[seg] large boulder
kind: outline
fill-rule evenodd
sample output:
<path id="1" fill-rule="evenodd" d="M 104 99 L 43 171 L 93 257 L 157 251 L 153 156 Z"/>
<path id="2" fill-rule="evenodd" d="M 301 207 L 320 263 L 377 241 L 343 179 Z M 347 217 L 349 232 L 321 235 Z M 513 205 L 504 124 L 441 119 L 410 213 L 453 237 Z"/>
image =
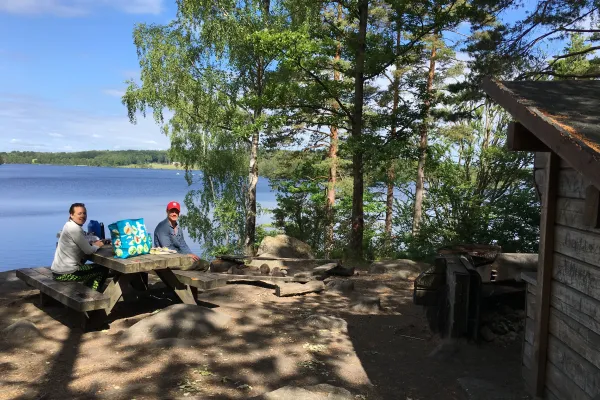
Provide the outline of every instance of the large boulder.
<path id="1" fill-rule="evenodd" d="M 422 272 L 431 267 L 431 265 L 426 263 L 414 261 L 409 259 L 397 259 L 395 260 L 388 260 L 378 261 L 371 264 L 369 271 L 372 274 L 392 274 L 402 279 L 414 279 Z"/>
<path id="2" fill-rule="evenodd" d="M 283 235 L 271 236 L 266 236 L 262 241 L 258 249 L 258 255 L 261 256 L 283 258 L 315 259 L 314 255 L 309 245 L 293 237 L 281 234 Z"/>
<path id="3" fill-rule="evenodd" d="M 129 345 L 169 338 L 188 339 L 193 339 L 203 336 L 225 329 L 231 321 L 231 317 L 225 314 L 203 307 L 195 305 L 177 304 L 168 307 L 136 323 L 123 332 L 123 344 Z"/>
<path id="4" fill-rule="evenodd" d="M 2 335 L 3 339 L 10 343 L 16 344 L 19 343 L 27 343 L 32 340 L 42 336 L 41 332 L 39 330 L 35 324 L 30 321 L 26 320 L 19 320 L 2 330 Z"/>

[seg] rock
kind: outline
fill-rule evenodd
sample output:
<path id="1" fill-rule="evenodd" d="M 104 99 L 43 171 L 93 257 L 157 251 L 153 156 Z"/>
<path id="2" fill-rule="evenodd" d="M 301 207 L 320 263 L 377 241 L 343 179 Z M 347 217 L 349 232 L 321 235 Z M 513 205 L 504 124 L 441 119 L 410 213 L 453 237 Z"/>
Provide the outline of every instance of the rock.
<path id="1" fill-rule="evenodd" d="M 293 277 L 299 279 L 304 279 L 309 280 L 313 279 L 312 276 L 313 275 L 309 272 L 300 272 L 294 274 Z"/>
<path id="2" fill-rule="evenodd" d="M 482 337 L 485 341 L 490 342 L 494 341 L 496 338 L 496 334 L 492 332 L 490 328 L 487 326 L 483 326 L 480 331 Z"/>
<path id="3" fill-rule="evenodd" d="M 270 267 L 267 264 L 263 263 L 259 268 L 261 275 L 269 275 L 270 271 Z"/>
<path id="4" fill-rule="evenodd" d="M 354 290 L 354 282 L 350 280 L 333 280 L 328 282 L 326 286 L 328 291 L 333 291 L 337 292 L 346 293 L 350 292 Z"/>
<path id="5" fill-rule="evenodd" d="M 463 389 L 469 400 L 519 400 L 525 398 L 523 393 L 517 393 L 501 387 L 491 382 L 474 378 L 466 377 L 457 379 L 459 386 Z"/>
<path id="6" fill-rule="evenodd" d="M 301 327 L 308 327 L 321 330 L 338 330 L 343 332 L 347 332 L 347 322 L 343 319 L 332 316 L 324 315 L 311 315 L 304 320 Z"/>
<path id="7" fill-rule="evenodd" d="M 315 276 L 320 277 L 324 279 L 325 277 L 329 275 L 330 271 L 338 266 L 338 264 L 336 263 L 329 263 L 327 264 L 321 265 L 317 267 L 315 267 L 312 271 L 312 275 Z"/>
<path id="8" fill-rule="evenodd" d="M 283 277 L 287 275 L 286 273 L 285 275 L 279 267 L 274 267 L 271 272 L 271 276 L 279 277 Z"/>
<path id="9" fill-rule="evenodd" d="M 415 278 L 424 271 L 432 267 L 430 264 L 428 264 L 407 259 L 399 259 L 395 260 L 387 260 L 374 262 L 369 269 L 370 274 L 392 274 L 402 279 L 413 279 Z"/>
<path id="10" fill-rule="evenodd" d="M 355 400 L 355 397 L 347 390 L 343 388 L 337 387 L 327 384 L 318 384 L 318 385 L 306 387 L 286 386 L 271 392 L 269 392 L 252 398 L 254 399 L 267 400 L 287 400 L 291 399 L 298 400 Z"/>
<path id="11" fill-rule="evenodd" d="M 378 312 L 381 308 L 381 303 L 379 297 L 360 297 L 355 303 L 350 306 L 351 310 L 357 312 L 365 313 L 374 312 Z"/>
<path id="12" fill-rule="evenodd" d="M 231 321 L 231 317 L 225 314 L 203 307 L 195 305 L 177 304 L 168 307 L 155 314 L 148 317 L 138 322 L 127 329 L 123 333 L 123 343 L 129 345 L 168 338 L 191 339 L 210 334 L 226 328 Z"/>
<path id="13" fill-rule="evenodd" d="M 266 236 L 261 243 L 257 252 L 260 255 L 268 254 L 274 257 L 289 258 L 314 259 L 314 255 L 309 245 L 293 237 L 285 235 L 278 235 L 276 236 Z"/>
<path id="14" fill-rule="evenodd" d="M 497 314 L 496 318 L 489 322 L 487 326 L 490 328 L 492 332 L 498 335 L 504 335 L 508 333 L 511 329 L 510 328 L 510 322 L 503 317 Z"/>
<path id="15" fill-rule="evenodd" d="M 2 330 L 2 336 L 7 342 L 14 343 L 23 343 L 36 338 L 43 336 L 35 324 L 27 320 L 19 320 L 12 324 Z"/>
<path id="16" fill-rule="evenodd" d="M 323 291 L 325 287 L 323 281 L 310 281 L 304 284 L 298 283 L 282 283 L 277 285 L 276 292 L 277 297 L 286 297 L 305 294 L 319 292 Z"/>
<path id="17" fill-rule="evenodd" d="M 227 274 L 238 275 L 257 276 L 261 275 L 261 274 L 258 268 L 244 266 L 238 265 L 234 265 L 228 270 Z"/>
<path id="18" fill-rule="evenodd" d="M 209 269 L 210 269 L 210 272 L 223 273 L 228 272 L 232 267 L 236 267 L 238 264 L 234 262 L 217 259 L 211 261 Z"/>
<path id="19" fill-rule="evenodd" d="M 338 265 L 338 266 L 331 270 L 329 272 L 330 275 L 339 276 L 345 276 L 349 277 L 350 276 L 354 276 L 355 272 L 355 268 L 353 267 L 348 267 L 340 265 Z"/>

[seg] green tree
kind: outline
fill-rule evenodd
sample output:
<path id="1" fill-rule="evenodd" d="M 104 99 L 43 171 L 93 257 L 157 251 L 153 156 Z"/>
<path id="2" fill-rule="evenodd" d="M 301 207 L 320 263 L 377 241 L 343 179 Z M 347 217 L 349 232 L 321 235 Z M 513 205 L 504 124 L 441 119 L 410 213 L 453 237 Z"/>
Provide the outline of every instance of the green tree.
<path id="1" fill-rule="evenodd" d="M 463 2 L 448 1 L 433 5 L 428 1 L 417 2 L 356 0 L 349 2 L 331 2 L 321 3 L 301 2 L 294 5 L 295 17 L 291 18 L 287 30 L 267 33 L 261 37 L 270 47 L 281 51 L 279 69 L 287 71 L 299 81 L 304 83 L 288 94 L 288 108 L 295 104 L 299 110 L 312 113 L 318 117 L 311 119 L 313 126 L 328 120 L 330 126 L 344 127 L 349 134 L 348 147 L 352 156 L 353 196 L 351 235 L 349 248 L 357 258 L 362 258 L 362 250 L 364 223 L 363 197 L 367 191 L 364 180 L 364 165 L 372 155 L 369 150 L 382 141 L 377 134 L 382 120 L 373 107 L 373 90 L 369 82 L 381 75 L 400 58 L 419 50 L 423 38 L 442 29 L 456 26 L 468 16 L 472 9 Z M 391 34 L 400 31 L 410 32 L 410 39 L 397 44 Z M 336 20 L 333 13 L 323 10 L 335 9 L 338 5 L 342 6 L 343 21 Z M 340 42 L 342 51 L 340 59 L 332 65 L 331 58 Z M 331 73 L 332 69 L 339 72 L 345 78 L 337 81 Z M 331 107 L 332 101 L 337 107 Z"/>
<path id="2" fill-rule="evenodd" d="M 258 180 L 258 148 L 261 134 L 277 129 L 280 120 L 268 112 L 273 100 L 283 88 L 276 80 L 273 72 L 274 55 L 270 48 L 261 45 L 257 38 L 263 30 L 276 29 L 282 17 L 277 14 L 281 4 L 266 0 L 238 3 L 189 0 L 180 0 L 176 19 L 168 25 L 138 25 L 133 33 L 142 72 L 140 86 L 131 81 L 123 100 L 129 111 L 130 120 L 135 123 L 136 113 L 151 108 L 157 121 L 171 138 L 171 157 L 183 162 L 186 168 L 196 166 L 204 172 L 203 188 L 195 192 L 199 196 L 197 208 L 192 206 L 193 197 L 187 197 L 187 204 L 197 213 L 183 222 L 194 232 L 196 237 L 207 240 L 211 246 L 220 243 L 221 238 L 230 238 L 226 242 L 238 248 L 243 247 L 246 253 L 253 254 L 256 228 L 256 187 Z M 245 194 L 243 212 L 234 215 L 229 211 L 226 224 L 220 212 L 212 213 L 212 208 L 228 204 L 227 210 L 239 199 L 240 186 Z M 214 236 L 203 229 L 208 227 L 226 231 Z M 248 180 L 242 181 L 242 162 L 246 165 Z M 174 114 L 169 120 L 164 117 L 164 109 Z M 242 238 L 236 237 L 243 230 Z"/>
<path id="3" fill-rule="evenodd" d="M 539 225 L 539 206 L 531 175 L 532 153 L 510 152 L 505 148 L 505 132 L 510 117 L 497 106 L 486 102 L 477 109 L 475 118 L 467 121 L 462 121 L 440 128 L 439 136 L 444 138 L 433 146 L 428 169 L 428 196 L 425 201 L 422 225 L 417 235 L 400 234 L 398 246 L 410 256 L 419 258 L 434 254 L 437 248 L 448 244 L 467 243 L 500 244 L 506 252 L 537 252 Z M 411 222 L 411 208 L 405 203 L 400 205 L 396 222 L 400 232 L 409 230 Z"/>
<path id="4" fill-rule="evenodd" d="M 598 58 L 590 59 L 589 56 L 592 49 L 592 45 L 586 43 L 586 39 L 582 34 L 576 33 L 571 35 L 569 44 L 563 49 L 563 55 L 557 57 L 548 65 L 554 73 L 554 79 L 567 79 L 562 77 L 568 76 L 576 78 L 582 76 L 591 75 L 595 71 L 600 72 L 598 62 Z"/>

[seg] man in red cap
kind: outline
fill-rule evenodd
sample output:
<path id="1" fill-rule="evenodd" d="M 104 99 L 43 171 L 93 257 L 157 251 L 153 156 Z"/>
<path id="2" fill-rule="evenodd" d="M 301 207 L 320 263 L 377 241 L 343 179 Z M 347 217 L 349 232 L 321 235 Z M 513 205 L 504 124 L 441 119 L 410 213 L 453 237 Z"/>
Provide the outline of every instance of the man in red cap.
<path id="1" fill-rule="evenodd" d="M 167 206 L 166 210 L 167 214 L 167 218 L 158 224 L 154 231 L 154 247 L 166 247 L 179 253 L 184 254 L 189 254 L 194 261 L 193 269 L 195 269 L 200 259 L 197 255 L 193 254 L 191 250 L 186 243 L 182 232 L 178 225 L 178 220 L 181 208 L 179 203 L 175 201 L 171 201 Z"/>

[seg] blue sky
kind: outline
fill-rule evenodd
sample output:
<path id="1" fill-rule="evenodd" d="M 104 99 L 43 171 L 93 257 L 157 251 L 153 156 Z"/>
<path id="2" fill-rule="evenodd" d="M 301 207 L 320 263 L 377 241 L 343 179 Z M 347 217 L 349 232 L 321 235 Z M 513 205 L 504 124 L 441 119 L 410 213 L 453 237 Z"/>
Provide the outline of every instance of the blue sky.
<path id="1" fill-rule="evenodd" d="M 0 116 L 0 151 L 74 151 L 96 149 L 167 149 L 170 141 L 159 130 L 152 118 L 140 118 L 135 126 L 128 121 L 126 109 L 120 102 L 126 85 L 125 80 L 139 77 L 139 66 L 132 38 L 135 23 L 166 23 L 174 17 L 176 10 L 175 2 L 171 0 L 0 0 Z"/>
<path id="2" fill-rule="evenodd" d="M 125 80 L 140 77 L 136 50 L 131 37 L 135 23 L 168 23 L 176 14 L 176 0 L 0 0 L 0 120 L 0 151 L 77 151 L 95 149 L 168 149 L 169 143 L 152 118 L 139 118 L 136 126 L 129 122 L 125 108 L 121 103 L 121 97 L 125 89 Z M 509 12 L 506 18 L 511 21 L 522 15 L 523 10 Z M 466 59 L 466 54 L 457 54 L 458 59 Z M 525 9 L 531 8 L 534 2 L 530 2 Z"/>

